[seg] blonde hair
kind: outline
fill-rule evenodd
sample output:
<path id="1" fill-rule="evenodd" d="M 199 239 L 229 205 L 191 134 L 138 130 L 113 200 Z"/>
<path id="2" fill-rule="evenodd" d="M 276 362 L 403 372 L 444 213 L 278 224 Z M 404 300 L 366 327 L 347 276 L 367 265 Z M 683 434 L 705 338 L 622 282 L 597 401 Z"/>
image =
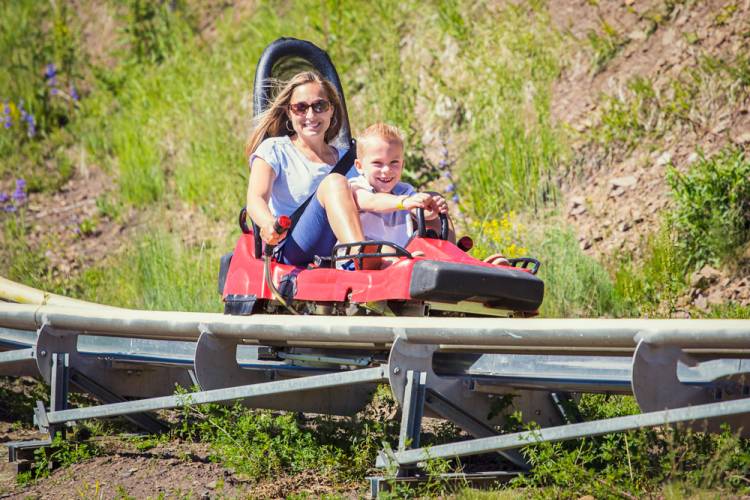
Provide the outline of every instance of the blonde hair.
<path id="1" fill-rule="evenodd" d="M 357 156 L 360 157 L 364 155 L 364 144 L 368 139 L 375 138 L 382 139 L 390 143 L 395 143 L 399 145 L 403 148 L 404 144 L 403 138 L 399 129 L 392 125 L 381 122 L 377 122 L 366 128 L 357 138 Z"/>
<path id="2" fill-rule="evenodd" d="M 310 83 L 319 83 L 333 107 L 333 115 L 329 126 L 324 135 L 325 142 L 329 142 L 338 135 L 343 121 L 343 112 L 338 92 L 332 83 L 313 70 L 296 74 L 283 86 L 273 100 L 269 108 L 257 117 L 256 125 L 247 140 L 245 150 L 246 156 L 252 154 L 266 137 L 274 137 L 293 134 L 291 123 L 287 113 L 293 92 L 298 87 Z"/>

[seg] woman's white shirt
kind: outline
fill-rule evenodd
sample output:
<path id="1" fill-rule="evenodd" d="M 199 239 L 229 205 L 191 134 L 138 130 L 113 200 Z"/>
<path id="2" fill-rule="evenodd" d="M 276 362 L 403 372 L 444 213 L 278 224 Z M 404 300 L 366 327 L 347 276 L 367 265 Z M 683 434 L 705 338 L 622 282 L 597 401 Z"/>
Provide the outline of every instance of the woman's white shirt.
<path id="1" fill-rule="evenodd" d="M 316 191 L 321 181 L 333 169 L 334 165 L 310 161 L 303 153 L 294 146 L 289 136 L 266 138 L 250 157 L 249 164 L 251 169 L 254 158 L 258 157 L 266 161 L 274 171 L 275 177 L 272 187 L 269 208 L 274 216 L 285 215 L 290 215 Z M 346 177 L 356 176 L 356 170 L 352 167 Z M 337 150 L 339 160 L 347 151 Z"/>

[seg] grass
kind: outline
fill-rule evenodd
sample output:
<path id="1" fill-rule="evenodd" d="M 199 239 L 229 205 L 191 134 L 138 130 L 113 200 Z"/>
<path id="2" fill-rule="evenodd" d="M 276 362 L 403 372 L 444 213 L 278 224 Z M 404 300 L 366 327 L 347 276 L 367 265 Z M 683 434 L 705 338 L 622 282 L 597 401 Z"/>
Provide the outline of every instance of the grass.
<path id="1" fill-rule="evenodd" d="M 600 31 L 592 30 L 588 32 L 587 37 L 592 53 L 592 73 L 595 75 L 604 70 L 609 62 L 616 56 L 627 43 L 627 39 L 621 36 L 613 26 L 603 20 L 600 23 Z"/>
<path id="2" fill-rule="evenodd" d="M 78 286 L 86 300 L 123 307 L 152 310 L 173 310 L 219 312 L 221 303 L 216 287 L 218 260 L 221 251 L 207 242 L 196 248 L 184 247 L 178 235 L 161 229 L 153 233 L 145 234 L 138 238 L 133 246 L 122 255 L 116 256 L 105 265 L 89 269 L 80 277 Z"/>
<path id="3" fill-rule="evenodd" d="M 667 178 L 673 193 L 676 205 L 672 214 L 673 224 L 679 237 L 675 243 L 690 267 L 699 267 L 705 264 L 717 265 L 734 256 L 750 239 L 750 161 L 741 148 L 727 148 L 710 158 L 701 155 L 685 174 L 673 168 L 669 171 Z"/>

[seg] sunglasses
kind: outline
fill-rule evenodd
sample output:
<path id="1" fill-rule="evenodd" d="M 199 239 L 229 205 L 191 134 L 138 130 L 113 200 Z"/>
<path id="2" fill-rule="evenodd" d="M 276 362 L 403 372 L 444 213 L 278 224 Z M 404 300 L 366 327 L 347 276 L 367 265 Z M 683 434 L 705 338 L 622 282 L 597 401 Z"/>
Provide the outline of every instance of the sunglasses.
<path id="1" fill-rule="evenodd" d="M 290 110 L 297 115 L 306 115 L 308 108 L 312 108 L 313 112 L 317 114 L 323 113 L 327 111 L 331 108 L 331 104 L 329 101 L 321 99 L 309 104 L 305 102 L 300 102 L 289 105 Z"/>

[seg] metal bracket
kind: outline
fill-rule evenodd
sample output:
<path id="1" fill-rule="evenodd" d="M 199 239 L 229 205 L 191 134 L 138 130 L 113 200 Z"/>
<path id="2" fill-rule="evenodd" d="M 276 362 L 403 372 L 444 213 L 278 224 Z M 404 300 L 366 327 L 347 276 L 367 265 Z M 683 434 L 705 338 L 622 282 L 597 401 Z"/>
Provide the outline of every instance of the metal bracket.
<path id="1" fill-rule="evenodd" d="M 397 338 L 394 342 L 389 357 L 389 380 L 395 397 L 404 408 L 407 393 L 407 376 L 410 371 L 422 373 L 426 376 L 426 406 L 430 414 L 450 420 L 460 428 L 477 438 L 490 436 L 496 434 L 486 419 L 491 410 L 491 400 L 487 395 L 473 391 L 467 380 L 454 377 L 440 377 L 433 372 L 432 357 L 438 346 L 425 344 L 412 344 L 401 338 Z M 514 464 L 525 469 L 529 466 L 518 451 L 501 453 L 504 457 Z M 553 410 L 550 400 L 538 391 L 529 391 L 529 399 L 534 403 L 546 404 Z"/>
<path id="2" fill-rule="evenodd" d="M 402 451 L 408 448 L 415 447 L 419 447 L 420 443 L 421 425 L 425 401 L 426 373 L 409 370 L 406 375 L 406 383 L 399 436 L 398 450 Z"/>
<path id="3" fill-rule="evenodd" d="M 699 405 L 740 398 L 746 396 L 742 389 L 732 390 L 735 386 L 747 385 L 734 382 L 730 379 L 718 380 L 709 385 L 696 385 L 683 382 L 678 376 L 678 367 L 680 363 L 690 367 L 696 367 L 701 363 L 697 359 L 684 352 L 680 347 L 673 345 L 656 345 L 648 343 L 648 339 L 640 340 L 633 356 L 632 371 L 632 390 L 638 404 L 643 412 L 650 412 Z M 719 431 L 722 424 L 727 424 L 747 435 L 750 431 L 744 431 L 747 422 L 744 416 L 738 417 L 727 417 L 723 422 L 702 422 L 693 426 L 699 431 Z M 731 375 L 730 378 L 745 377 L 740 371 Z M 716 372 L 717 378 L 726 377 L 726 371 Z"/>
<path id="4" fill-rule="evenodd" d="M 287 364 L 258 359 L 252 361 L 257 365 L 250 370 L 240 366 L 237 359 L 238 339 L 222 337 L 212 334 L 208 329 L 203 329 L 196 345 L 194 367 L 196 377 L 202 390 L 210 390 L 264 383 L 275 380 L 285 380 L 296 378 L 287 374 L 285 369 L 294 368 L 291 362 Z M 251 407 L 343 415 L 352 415 L 367 404 L 375 386 L 366 384 L 340 387 L 333 389 L 328 388 L 291 394 L 256 398 L 242 403 Z M 331 370 L 308 369 L 302 370 L 297 369 L 298 374 L 309 376 L 331 373 Z"/>

